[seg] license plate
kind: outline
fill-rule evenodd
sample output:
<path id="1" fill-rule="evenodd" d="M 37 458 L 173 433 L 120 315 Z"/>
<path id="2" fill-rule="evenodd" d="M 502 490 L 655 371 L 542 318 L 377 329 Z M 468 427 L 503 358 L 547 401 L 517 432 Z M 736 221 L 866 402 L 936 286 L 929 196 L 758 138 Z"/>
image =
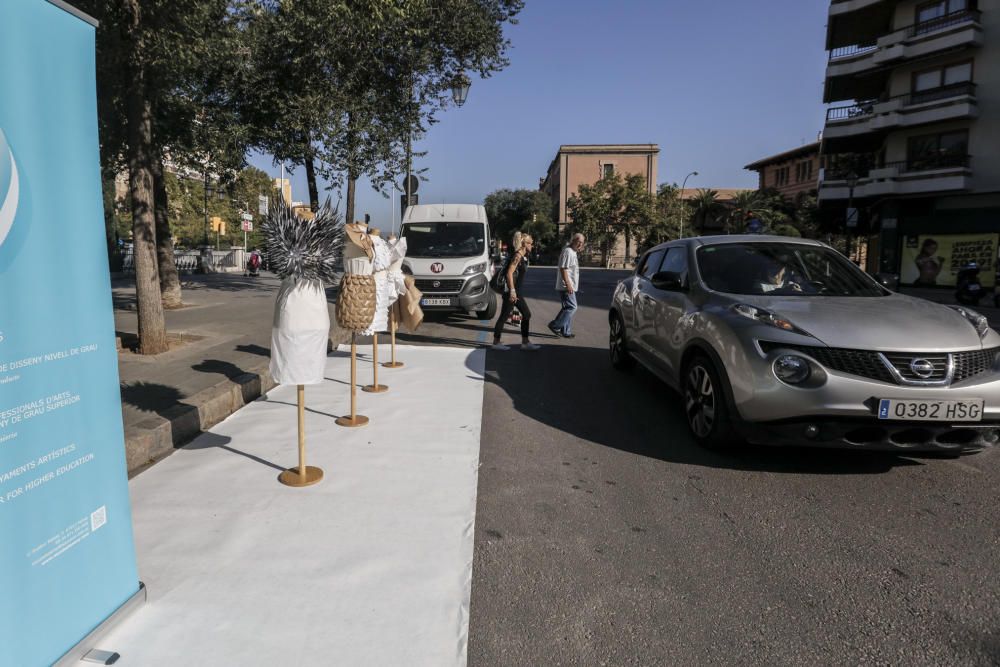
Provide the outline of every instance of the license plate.
<path id="1" fill-rule="evenodd" d="M 984 407 L 984 401 L 980 399 L 972 400 L 917 400 L 895 399 L 881 399 L 879 403 L 878 418 L 884 420 L 963 422 L 976 422 L 981 421 Z"/>
<path id="2" fill-rule="evenodd" d="M 447 298 L 423 298 L 420 302 L 422 306 L 451 306 L 451 300 Z"/>

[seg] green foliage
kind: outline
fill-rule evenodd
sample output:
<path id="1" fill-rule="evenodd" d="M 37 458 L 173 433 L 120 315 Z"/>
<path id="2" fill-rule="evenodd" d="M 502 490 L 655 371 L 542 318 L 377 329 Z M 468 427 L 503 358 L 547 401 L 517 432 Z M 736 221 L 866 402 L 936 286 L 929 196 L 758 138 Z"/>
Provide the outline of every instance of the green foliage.
<path id="1" fill-rule="evenodd" d="M 647 192 L 645 175 L 629 174 L 623 177 L 619 172 L 603 178 L 593 185 L 580 185 L 577 193 L 568 200 L 567 205 L 572 221 L 569 232 L 580 232 L 586 236 L 588 245 L 599 247 L 602 257 L 602 263 L 607 265 L 611 251 L 619 235 L 624 235 L 626 248 L 626 262 L 632 258 L 631 248 L 632 240 L 647 237 L 656 217 L 655 196 Z"/>
<path id="2" fill-rule="evenodd" d="M 536 190 L 520 189 L 500 189 L 488 195 L 483 202 L 495 238 L 509 243 L 516 230 L 527 231 L 541 244 L 553 243 L 556 235 L 554 203 L 545 193 Z"/>
<path id="3" fill-rule="evenodd" d="M 794 226 L 790 224 L 780 224 L 773 227 L 769 231 L 769 233 L 780 236 L 797 237 L 801 237 L 802 235 L 800 231 Z"/>

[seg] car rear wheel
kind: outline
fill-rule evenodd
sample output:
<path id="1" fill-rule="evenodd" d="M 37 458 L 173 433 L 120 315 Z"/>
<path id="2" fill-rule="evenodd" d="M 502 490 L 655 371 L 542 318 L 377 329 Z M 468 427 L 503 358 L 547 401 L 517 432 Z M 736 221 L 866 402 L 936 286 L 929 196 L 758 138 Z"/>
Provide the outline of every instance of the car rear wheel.
<path id="1" fill-rule="evenodd" d="M 609 346 L 611 365 L 618 370 L 627 370 L 632 368 L 635 364 L 635 360 L 628 351 L 626 341 L 625 327 L 620 315 L 617 313 L 612 313 L 610 320 Z"/>
<path id="2" fill-rule="evenodd" d="M 689 428 L 696 441 L 702 446 L 711 449 L 722 449 L 732 444 L 735 438 L 729 416 L 724 387 L 712 362 L 706 356 L 698 355 L 691 360 L 684 370 L 683 396 L 685 413 Z"/>

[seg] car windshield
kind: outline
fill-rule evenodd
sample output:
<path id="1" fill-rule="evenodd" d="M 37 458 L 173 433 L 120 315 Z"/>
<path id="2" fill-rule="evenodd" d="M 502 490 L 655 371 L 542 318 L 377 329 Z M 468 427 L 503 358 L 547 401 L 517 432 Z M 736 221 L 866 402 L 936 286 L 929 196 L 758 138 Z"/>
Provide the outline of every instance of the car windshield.
<path id="1" fill-rule="evenodd" d="M 424 222 L 404 224 L 401 235 L 407 239 L 407 253 L 408 257 L 427 258 L 456 257 L 473 257 L 485 254 L 485 225 L 480 223 L 460 222 Z"/>
<path id="2" fill-rule="evenodd" d="M 719 292 L 750 295 L 864 297 L 886 296 L 887 292 L 843 256 L 825 247 L 790 243 L 748 242 L 702 246 L 697 251 L 697 264 L 702 279 L 709 288 Z"/>

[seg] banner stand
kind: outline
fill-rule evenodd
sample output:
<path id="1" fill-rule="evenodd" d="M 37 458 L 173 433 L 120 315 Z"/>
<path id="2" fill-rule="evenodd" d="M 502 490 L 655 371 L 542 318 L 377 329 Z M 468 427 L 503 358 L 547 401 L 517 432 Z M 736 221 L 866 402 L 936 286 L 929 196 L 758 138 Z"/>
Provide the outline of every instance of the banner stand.
<path id="1" fill-rule="evenodd" d="M 297 468 L 290 468 L 280 473 L 278 480 L 283 484 L 293 487 L 303 487 L 315 484 L 322 480 L 324 474 L 322 469 L 312 466 L 307 466 L 305 462 L 306 458 L 304 412 L 305 407 L 304 390 L 304 385 L 300 384 L 297 387 L 298 442 L 298 450 L 299 464 Z"/>
<path id="2" fill-rule="evenodd" d="M 147 602 L 147 590 L 145 584 L 140 581 L 138 591 L 100 624 L 60 658 L 52 667 L 71 667 L 80 661 L 97 662 L 101 664 L 113 664 L 119 657 L 117 653 L 110 653 L 104 660 L 94 660 L 95 655 L 108 652 L 93 648 L 95 644 L 127 617 Z"/>
<path id="3" fill-rule="evenodd" d="M 378 334 L 377 332 L 373 334 L 373 380 L 372 384 L 364 386 L 362 390 L 368 393 L 380 393 L 388 391 L 389 387 L 378 383 L 378 369 L 379 365 L 378 356 Z"/>
<path id="4" fill-rule="evenodd" d="M 391 361 L 381 364 L 386 368 L 398 368 L 404 366 L 403 362 L 396 361 L 396 338 L 397 324 L 395 314 L 396 308 L 394 304 L 390 309 L 391 337 Z"/>
<path id="5" fill-rule="evenodd" d="M 350 388 L 351 394 L 351 412 L 350 416 L 341 416 L 336 419 L 335 423 L 344 427 L 358 427 L 363 426 L 369 423 L 368 417 L 363 415 L 357 415 L 356 410 L 357 369 L 356 359 L 357 355 L 356 340 L 356 333 L 352 331 L 351 340 L 351 384 Z"/>

